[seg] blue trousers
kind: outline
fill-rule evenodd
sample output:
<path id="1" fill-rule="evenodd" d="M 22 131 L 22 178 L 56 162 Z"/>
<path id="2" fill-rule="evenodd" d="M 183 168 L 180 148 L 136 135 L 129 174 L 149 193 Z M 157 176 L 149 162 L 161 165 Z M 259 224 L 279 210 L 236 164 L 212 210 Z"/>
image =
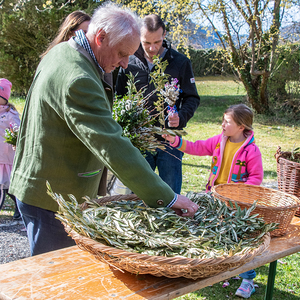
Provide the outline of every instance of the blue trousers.
<path id="1" fill-rule="evenodd" d="M 71 246 L 75 245 L 74 241 L 66 232 L 62 224 L 59 220 L 55 218 L 55 213 L 51 211 L 23 203 L 17 199 L 17 204 L 27 231 L 27 236 L 28 236 L 31 254 L 32 256 L 52 251 Z"/>
<path id="2" fill-rule="evenodd" d="M 145 157 L 148 162 L 154 171 L 157 167 L 159 175 L 163 181 L 167 183 L 171 187 L 175 193 L 179 194 L 181 193 L 182 179 L 182 158 L 184 153 L 168 145 L 165 150 L 157 149 L 154 155 L 149 152 L 147 152 Z"/>
<path id="3" fill-rule="evenodd" d="M 243 273 L 239 274 L 240 277 L 244 279 L 254 279 L 256 277 L 256 273 L 255 270 L 252 269 L 252 270 L 247 271 Z"/>

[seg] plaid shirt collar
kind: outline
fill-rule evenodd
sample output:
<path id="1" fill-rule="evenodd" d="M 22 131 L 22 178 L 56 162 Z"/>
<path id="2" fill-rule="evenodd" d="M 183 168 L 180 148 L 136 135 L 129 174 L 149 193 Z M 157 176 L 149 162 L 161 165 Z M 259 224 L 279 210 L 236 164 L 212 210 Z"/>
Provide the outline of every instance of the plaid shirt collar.
<path id="1" fill-rule="evenodd" d="M 98 66 L 102 73 L 104 73 L 104 71 L 102 67 L 101 67 L 96 59 L 96 58 L 85 35 L 83 30 L 77 30 L 79 31 L 75 31 L 76 37 L 73 39 L 88 52 L 94 61 L 97 66 Z"/>

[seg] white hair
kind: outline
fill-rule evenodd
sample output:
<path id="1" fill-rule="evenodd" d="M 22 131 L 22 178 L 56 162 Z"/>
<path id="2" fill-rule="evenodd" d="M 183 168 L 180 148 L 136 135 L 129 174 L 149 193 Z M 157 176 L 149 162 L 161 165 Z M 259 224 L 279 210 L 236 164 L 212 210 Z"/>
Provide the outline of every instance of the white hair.
<path id="1" fill-rule="evenodd" d="M 119 5 L 108 2 L 109 3 L 105 3 L 95 10 L 88 28 L 88 34 L 96 35 L 99 30 L 102 29 L 105 31 L 109 38 L 109 46 L 113 47 L 120 42 L 125 39 L 129 39 L 133 36 L 140 35 L 141 20 L 136 14 L 127 8 L 123 8 Z"/>

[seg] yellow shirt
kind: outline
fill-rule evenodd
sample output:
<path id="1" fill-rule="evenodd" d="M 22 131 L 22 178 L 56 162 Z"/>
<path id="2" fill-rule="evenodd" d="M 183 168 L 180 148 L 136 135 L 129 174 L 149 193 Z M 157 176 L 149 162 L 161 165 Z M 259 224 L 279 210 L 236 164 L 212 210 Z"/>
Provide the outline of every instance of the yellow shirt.
<path id="1" fill-rule="evenodd" d="M 242 142 L 236 143 L 231 142 L 228 137 L 225 147 L 223 155 L 222 162 L 219 174 L 214 184 L 215 185 L 226 183 L 227 183 L 230 169 L 233 159 L 234 156 L 237 151 L 242 145 L 245 141 L 244 139 Z"/>

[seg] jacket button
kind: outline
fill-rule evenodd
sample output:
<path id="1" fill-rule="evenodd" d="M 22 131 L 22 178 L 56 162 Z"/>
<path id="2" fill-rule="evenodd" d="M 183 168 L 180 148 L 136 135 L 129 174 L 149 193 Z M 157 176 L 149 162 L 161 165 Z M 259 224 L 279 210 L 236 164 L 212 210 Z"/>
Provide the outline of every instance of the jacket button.
<path id="1" fill-rule="evenodd" d="M 157 200 L 157 204 L 161 206 L 164 205 L 164 201 L 162 200 Z"/>
<path id="2" fill-rule="evenodd" d="M 105 87 L 106 92 L 107 91 L 111 91 L 111 88 L 107 87 Z"/>

